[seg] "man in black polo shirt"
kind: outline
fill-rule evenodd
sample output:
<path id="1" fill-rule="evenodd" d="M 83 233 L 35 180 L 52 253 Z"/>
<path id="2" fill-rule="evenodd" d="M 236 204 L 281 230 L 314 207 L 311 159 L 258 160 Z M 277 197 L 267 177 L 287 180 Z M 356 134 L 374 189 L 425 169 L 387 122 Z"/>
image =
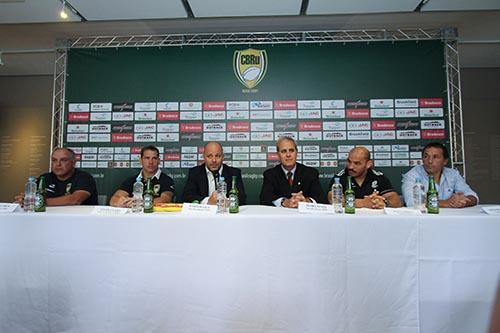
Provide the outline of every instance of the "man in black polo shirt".
<path id="1" fill-rule="evenodd" d="M 110 205 L 117 207 L 131 207 L 133 200 L 132 196 L 133 192 L 133 185 L 139 178 L 144 184 L 144 189 L 148 178 L 151 178 L 151 182 L 153 187 L 154 197 L 154 204 L 165 203 L 171 203 L 175 194 L 174 183 L 172 178 L 163 173 L 159 167 L 160 162 L 159 149 L 151 145 L 150 146 L 146 146 L 141 149 L 140 159 L 142 167 L 141 172 L 128 178 L 122 183 L 120 187 L 113 195 L 110 200 Z"/>
<path id="2" fill-rule="evenodd" d="M 346 168 L 340 171 L 335 177 L 339 177 L 344 190 L 347 188 L 347 175 L 351 176 L 352 188 L 355 193 L 355 206 L 359 208 L 363 207 L 367 208 L 380 209 L 386 206 L 391 207 L 401 207 L 402 205 L 399 195 L 394 190 L 388 178 L 384 176 L 382 172 L 372 170 L 373 162 L 370 157 L 370 152 L 364 147 L 355 147 L 349 153 Z M 332 194 L 331 189 L 328 193 L 328 199 L 331 204 L 332 201 Z M 330 189 L 334 181 L 334 177 L 329 184 Z"/>
<path id="3" fill-rule="evenodd" d="M 88 205 L 98 205 L 98 195 L 94 178 L 88 173 L 75 168 L 76 159 L 75 154 L 70 148 L 57 148 L 52 152 L 51 161 L 51 172 L 43 174 L 46 188 L 46 206 Z M 24 198 L 24 193 L 20 193 L 14 200 L 22 205 Z"/>

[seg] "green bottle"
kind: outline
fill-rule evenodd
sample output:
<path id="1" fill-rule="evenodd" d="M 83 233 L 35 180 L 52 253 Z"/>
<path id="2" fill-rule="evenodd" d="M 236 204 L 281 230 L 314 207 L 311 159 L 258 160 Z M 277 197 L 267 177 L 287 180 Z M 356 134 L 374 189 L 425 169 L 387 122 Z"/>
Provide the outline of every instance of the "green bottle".
<path id="1" fill-rule="evenodd" d="M 41 176 L 39 180 L 38 187 L 35 196 L 35 206 L 34 211 L 37 212 L 45 212 L 46 210 L 46 193 L 44 176 Z"/>
<path id="2" fill-rule="evenodd" d="M 143 199 L 144 203 L 144 213 L 153 213 L 154 207 L 154 193 L 152 189 L 151 181 L 151 177 L 147 179 L 147 184 L 146 189 L 144 193 Z"/>
<path id="3" fill-rule="evenodd" d="M 434 178 L 432 175 L 429 178 L 426 206 L 427 208 L 427 213 L 432 214 L 439 214 L 439 206 L 438 191 L 436 190 Z"/>
<path id="4" fill-rule="evenodd" d="M 236 185 L 236 176 L 232 176 L 232 187 L 229 193 L 229 213 L 239 213 L 239 197 L 238 199 L 239 192 Z"/>
<path id="5" fill-rule="evenodd" d="M 345 213 L 348 214 L 354 214 L 355 212 L 355 194 L 353 188 L 352 190 L 351 176 L 347 176 L 347 186 L 346 190 L 344 194 L 345 198 Z"/>

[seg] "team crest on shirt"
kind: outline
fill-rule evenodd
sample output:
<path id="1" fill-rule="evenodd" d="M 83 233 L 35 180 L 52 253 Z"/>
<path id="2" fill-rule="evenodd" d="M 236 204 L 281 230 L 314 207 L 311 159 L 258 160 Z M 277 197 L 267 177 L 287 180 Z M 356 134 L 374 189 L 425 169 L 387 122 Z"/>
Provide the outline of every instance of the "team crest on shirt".
<path id="1" fill-rule="evenodd" d="M 267 69 L 267 54 L 265 50 L 250 49 L 235 51 L 233 58 L 233 70 L 238 80 L 249 89 L 251 89 L 258 85 L 265 76 Z"/>
<path id="2" fill-rule="evenodd" d="M 378 181 L 376 180 L 374 180 L 371 185 L 372 188 L 374 189 L 378 188 Z"/>
<path id="3" fill-rule="evenodd" d="M 153 186 L 154 195 L 157 196 L 159 195 L 160 189 L 160 184 L 157 184 Z"/>
<path id="4" fill-rule="evenodd" d="M 65 193 L 65 195 L 67 195 L 71 193 L 71 191 L 72 183 L 68 183 L 66 186 Z"/>

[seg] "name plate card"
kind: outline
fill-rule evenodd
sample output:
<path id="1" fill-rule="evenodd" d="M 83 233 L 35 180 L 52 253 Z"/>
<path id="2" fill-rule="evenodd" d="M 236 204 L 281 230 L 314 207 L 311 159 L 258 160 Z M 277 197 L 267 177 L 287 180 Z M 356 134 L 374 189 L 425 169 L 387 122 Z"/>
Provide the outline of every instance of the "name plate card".
<path id="1" fill-rule="evenodd" d="M 19 206 L 20 208 L 19 204 L 15 203 L 0 203 L 0 213 L 13 213 Z"/>
<path id="2" fill-rule="evenodd" d="M 402 216 L 408 216 L 423 215 L 421 211 L 416 209 L 402 207 L 400 208 L 389 208 L 388 207 L 384 208 L 384 210 L 387 215 Z"/>
<path id="3" fill-rule="evenodd" d="M 181 214 L 188 215 L 215 215 L 217 211 L 217 206 L 215 205 L 198 204 L 188 203 L 184 203 L 182 209 Z"/>
<path id="4" fill-rule="evenodd" d="M 492 206 L 484 206 L 480 208 L 487 214 L 490 215 L 500 215 L 500 205 L 496 205 Z"/>
<path id="5" fill-rule="evenodd" d="M 298 208 L 299 212 L 299 213 L 310 214 L 336 214 L 332 205 L 313 203 L 303 202 L 299 202 Z"/>
<path id="6" fill-rule="evenodd" d="M 108 216 L 121 215 L 125 214 L 130 211 L 128 208 L 122 208 L 106 206 L 96 206 L 92 211 L 91 215 L 106 215 Z"/>

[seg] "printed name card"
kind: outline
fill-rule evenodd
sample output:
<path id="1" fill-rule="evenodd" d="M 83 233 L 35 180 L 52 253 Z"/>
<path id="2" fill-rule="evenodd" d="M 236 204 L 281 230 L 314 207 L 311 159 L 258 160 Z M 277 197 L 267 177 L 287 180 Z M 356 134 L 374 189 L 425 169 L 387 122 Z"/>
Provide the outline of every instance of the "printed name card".
<path id="1" fill-rule="evenodd" d="M 387 215 L 404 216 L 409 216 L 422 215 L 422 213 L 421 211 L 417 209 L 405 208 L 404 207 L 400 208 L 390 208 L 386 207 L 384 210 Z"/>
<path id="2" fill-rule="evenodd" d="M 121 208 L 106 206 L 95 206 L 91 214 L 96 215 L 108 215 L 106 216 L 115 215 L 121 215 L 125 214 L 130 210 L 127 208 Z"/>
<path id="3" fill-rule="evenodd" d="M 13 213 L 19 206 L 19 204 L 15 203 L 0 203 L 0 213 Z"/>
<path id="4" fill-rule="evenodd" d="M 190 215 L 215 215 L 217 211 L 217 206 L 215 205 L 198 204 L 188 203 L 184 203 L 182 209 L 181 214 Z"/>
<path id="5" fill-rule="evenodd" d="M 332 205 L 313 203 L 303 202 L 299 202 L 299 206 L 298 207 L 299 213 L 310 214 L 335 214 L 334 209 Z"/>
<path id="6" fill-rule="evenodd" d="M 486 214 L 493 215 L 500 215 L 500 205 L 495 205 L 493 206 L 484 206 L 481 208 Z"/>

